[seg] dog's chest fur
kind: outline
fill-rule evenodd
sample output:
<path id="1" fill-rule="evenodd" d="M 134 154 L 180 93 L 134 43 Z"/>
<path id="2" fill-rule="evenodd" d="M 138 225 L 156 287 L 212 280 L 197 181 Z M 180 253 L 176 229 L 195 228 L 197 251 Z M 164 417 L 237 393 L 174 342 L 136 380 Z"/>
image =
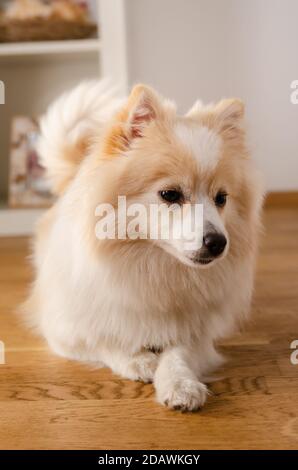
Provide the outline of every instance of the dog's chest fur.
<path id="1" fill-rule="evenodd" d="M 133 352 L 145 347 L 163 348 L 171 344 L 188 344 L 205 336 L 215 338 L 228 332 L 237 315 L 242 315 L 237 310 L 237 303 L 246 303 L 245 298 L 250 299 L 250 283 L 246 281 L 249 273 L 245 263 L 231 266 L 228 259 L 212 269 L 200 271 L 186 268 L 177 262 L 174 269 L 170 255 L 152 251 L 146 260 L 146 251 L 140 258 L 131 256 L 108 261 L 99 259 L 92 263 L 85 255 L 74 260 L 76 250 L 58 249 L 55 243 L 48 267 L 46 259 L 43 268 L 46 275 L 43 281 L 55 284 L 58 292 L 63 281 L 64 290 L 62 306 L 60 296 L 49 301 L 50 315 L 44 314 L 43 329 L 45 333 L 59 329 L 58 336 L 66 332 L 67 339 L 71 338 L 72 344 L 85 344 L 91 351 L 104 341 L 117 344 Z M 54 258 L 60 260 L 63 252 L 65 271 L 61 273 L 61 280 L 56 272 L 51 272 Z"/>

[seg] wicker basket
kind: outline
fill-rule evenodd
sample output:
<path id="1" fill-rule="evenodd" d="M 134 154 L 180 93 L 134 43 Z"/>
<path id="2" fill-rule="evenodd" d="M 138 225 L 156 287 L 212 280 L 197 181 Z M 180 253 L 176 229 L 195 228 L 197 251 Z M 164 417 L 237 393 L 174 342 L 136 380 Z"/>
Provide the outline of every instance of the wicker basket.
<path id="1" fill-rule="evenodd" d="M 98 27 L 94 23 L 88 22 L 83 22 L 67 21 L 62 19 L 54 18 L 45 19 L 41 18 L 32 19 L 24 21 L 20 20 L 5 20 L 0 18 L 0 42 L 12 42 L 31 41 L 54 40 L 80 39 L 87 38 L 94 35 Z"/>

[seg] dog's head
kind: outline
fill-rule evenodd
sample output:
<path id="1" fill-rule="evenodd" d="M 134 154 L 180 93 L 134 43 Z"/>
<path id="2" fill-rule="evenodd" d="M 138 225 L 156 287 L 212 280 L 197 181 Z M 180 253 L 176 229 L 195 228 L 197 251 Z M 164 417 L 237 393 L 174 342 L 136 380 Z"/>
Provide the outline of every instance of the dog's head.
<path id="1" fill-rule="evenodd" d="M 107 185 L 108 202 L 116 203 L 115 195 L 126 196 L 127 207 L 136 204 L 147 208 L 147 216 L 151 206 L 171 207 L 171 213 L 166 222 L 149 217 L 149 226 L 138 222 L 139 239 L 147 238 L 149 243 L 153 242 L 188 266 L 208 267 L 225 257 L 230 252 L 236 254 L 246 251 L 251 241 L 251 233 L 252 227 L 257 218 L 260 196 L 255 172 L 245 146 L 245 137 L 242 125 L 244 109 L 242 102 L 237 99 L 225 99 L 214 105 L 203 106 L 198 101 L 184 117 L 178 116 L 174 105 L 160 97 L 150 88 L 138 84 L 133 90 L 125 105 L 113 119 L 106 131 L 101 148 L 102 157 L 113 164 L 113 171 L 109 173 Z M 197 226 L 196 212 L 192 210 L 197 204 L 203 205 L 203 225 L 197 224 L 198 236 L 194 236 L 191 244 L 187 229 L 178 237 L 174 236 L 183 216 L 189 219 L 192 235 Z M 154 239 L 148 234 L 155 224 L 167 225 L 169 237 L 162 237 L 159 226 Z M 133 227 L 128 224 L 127 232 Z M 175 210 L 179 215 L 174 217 Z"/>

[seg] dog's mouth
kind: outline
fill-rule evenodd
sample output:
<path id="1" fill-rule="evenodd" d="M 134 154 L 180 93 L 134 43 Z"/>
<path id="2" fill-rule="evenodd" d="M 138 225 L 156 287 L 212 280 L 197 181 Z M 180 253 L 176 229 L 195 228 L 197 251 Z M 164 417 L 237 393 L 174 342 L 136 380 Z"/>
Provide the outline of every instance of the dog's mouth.
<path id="1" fill-rule="evenodd" d="M 202 258 L 198 260 L 198 263 L 204 265 L 206 265 L 212 262 L 213 260 L 213 258 Z"/>
<path id="2" fill-rule="evenodd" d="M 191 259 L 191 261 L 192 265 L 206 267 L 212 263 L 215 259 L 216 258 L 208 257 L 203 257 L 205 256 L 199 257 L 200 256 Z"/>

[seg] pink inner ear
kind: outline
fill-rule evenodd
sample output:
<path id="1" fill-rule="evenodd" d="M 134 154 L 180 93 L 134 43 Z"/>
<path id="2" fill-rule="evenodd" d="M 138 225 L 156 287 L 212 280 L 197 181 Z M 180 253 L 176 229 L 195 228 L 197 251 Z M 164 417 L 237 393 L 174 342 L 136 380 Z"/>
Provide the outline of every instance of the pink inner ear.
<path id="1" fill-rule="evenodd" d="M 142 137 L 144 127 L 152 120 L 157 116 L 151 104 L 147 101 L 144 101 L 138 105 L 135 110 L 131 119 L 131 137 L 133 138 Z"/>

